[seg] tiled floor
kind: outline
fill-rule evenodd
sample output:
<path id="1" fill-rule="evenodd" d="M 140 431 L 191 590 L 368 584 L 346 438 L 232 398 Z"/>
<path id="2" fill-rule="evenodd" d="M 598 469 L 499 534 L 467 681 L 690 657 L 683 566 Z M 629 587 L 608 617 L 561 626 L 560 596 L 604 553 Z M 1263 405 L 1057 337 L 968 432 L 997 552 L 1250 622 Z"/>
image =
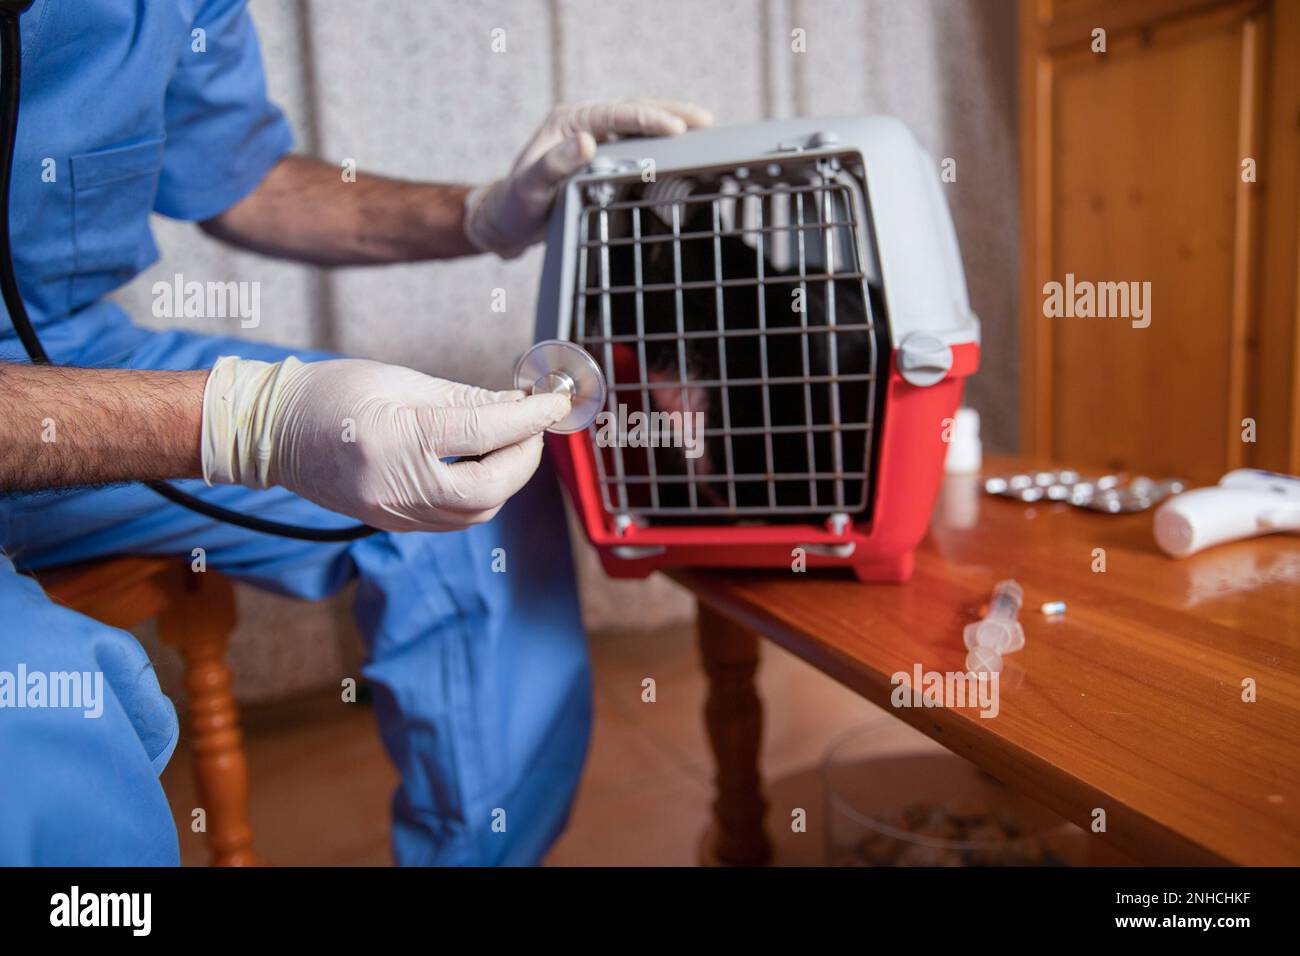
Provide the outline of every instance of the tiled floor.
<path id="1" fill-rule="evenodd" d="M 596 679 L 596 720 L 587 769 L 569 828 L 547 858 L 552 865 L 695 865 L 709 817 L 711 764 L 702 721 L 705 682 L 698 663 L 693 629 L 679 628 L 651 633 L 601 633 L 590 639 Z M 247 708 L 244 718 L 252 781 L 252 810 L 257 850 L 269 863 L 287 865 L 383 865 L 391 862 L 387 842 L 388 800 L 396 778 L 378 743 L 369 708 L 341 704 L 331 695 L 319 699 Z M 821 862 L 820 785 L 816 767 L 828 743 L 842 730 L 880 717 L 880 711 L 777 647 L 764 643 L 759 682 L 765 709 L 763 764 L 772 806 L 769 814 L 779 863 Z M 207 859 L 201 836 L 189 830 L 194 794 L 190 779 L 190 753 L 182 746 L 163 777 L 180 830 L 183 862 L 196 865 Z M 808 809 L 808 832 L 792 833 L 788 822 L 793 807 Z M 642 702 L 642 680 L 655 679 L 656 702 Z"/>

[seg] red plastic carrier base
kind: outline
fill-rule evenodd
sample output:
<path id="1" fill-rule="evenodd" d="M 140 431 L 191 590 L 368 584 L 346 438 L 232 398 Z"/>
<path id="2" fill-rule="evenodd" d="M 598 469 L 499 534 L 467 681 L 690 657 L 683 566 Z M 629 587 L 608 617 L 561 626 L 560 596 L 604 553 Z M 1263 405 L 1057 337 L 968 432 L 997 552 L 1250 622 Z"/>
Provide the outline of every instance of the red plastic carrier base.
<path id="1" fill-rule="evenodd" d="M 666 567 L 791 568 L 801 548 L 808 568 L 849 567 L 863 582 L 904 582 L 912 575 L 915 550 L 925 535 L 941 481 L 947 446 L 943 439 L 946 421 L 956 416 L 966 378 L 978 367 L 979 345 L 970 343 L 953 346 L 953 366 L 944 379 L 924 388 L 907 383 L 897 371 L 895 356 L 891 356 L 878 457 L 873 474 L 873 505 L 869 522 L 846 525 L 838 534 L 826 525 L 813 524 L 652 526 L 630 526 L 616 532 L 614 517 L 603 507 L 590 433 L 547 436 L 561 475 L 587 535 L 597 549 L 606 573 L 615 578 L 641 578 Z"/>

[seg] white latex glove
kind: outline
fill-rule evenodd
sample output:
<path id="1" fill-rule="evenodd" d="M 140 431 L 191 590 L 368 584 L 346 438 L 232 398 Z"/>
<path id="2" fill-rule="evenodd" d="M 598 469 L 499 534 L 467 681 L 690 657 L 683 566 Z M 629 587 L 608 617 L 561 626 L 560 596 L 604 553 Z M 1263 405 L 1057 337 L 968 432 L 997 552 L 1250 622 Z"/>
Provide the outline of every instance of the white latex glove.
<path id="1" fill-rule="evenodd" d="M 495 392 L 427 376 L 414 370 L 365 360 L 346 359 L 303 363 L 291 357 L 276 364 L 224 356 L 214 365 L 205 388 L 202 427 L 202 469 L 207 483 L 234 483 L 256 488 L 280 485 L 323 506 L 388 531 L 452 530 L 487 521 L 526 483 L 539 464 L 543 430 L 567 414 L 571 403 L 565 395 Z M 446 463 L 440 458 L 479 455 L 483 458 Z"/>
<path id="2" fill-rule="evenodd" d="M 569 177 L 586 166 L 594 156 L 596 143 L 617 136 L 664 136 L 680 134 L 690 128 L 712 125 L 712 115 L 701 107 L 690 103 L 648 98 L 635 98 L 556 107 L 520 154 L 508 177 L 474 188 L 466 199 L 465 232 L 471 243 L 481 251 L 493 252 L 504 258 L 514 258 L 544 235 L 548 214 L 559 186 Z"/>

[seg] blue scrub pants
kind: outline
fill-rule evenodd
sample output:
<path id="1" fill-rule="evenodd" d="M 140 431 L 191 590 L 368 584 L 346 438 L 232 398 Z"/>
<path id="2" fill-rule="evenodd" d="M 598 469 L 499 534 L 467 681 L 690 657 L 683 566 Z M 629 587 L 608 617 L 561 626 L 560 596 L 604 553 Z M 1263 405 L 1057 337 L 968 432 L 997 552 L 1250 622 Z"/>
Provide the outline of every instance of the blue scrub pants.
<path id="1" fill-rule="evenodd" d="M 52 604 L 32 579 L 19 572 L 123 553 L 189 555 L 203 547 L 209 568 L 250 584 L 305 599 L 323 598 L 357 577 L 354 613 L 368 647 L 364 675 L 372 685 L 383 742 L 402 779 L 393 801 L 393 850 L 399 864 L 532 864 L 539 861 L 565 823 L 585 757 L 591 718 L 590 670 L 577 602 L 563 511 L 553 476 L 545 465 L 490 523 L 452 534 L 381 533 L 351 543 L 321 544 L 274 537 L 214 522 L 163 500 L 138 484 L 0 498 L 0 679 L 5 672 L 103 672 L 103 715 L 89 719 L 78 709 L 0 707 L 0 865 L 125 865 L 178 863 L 177 835 L 158 777 L 177 741 L 176 711 L 160 690 L 149 661 L 134 637 Z M 58 364 L 153 369 L 204 369 L 228 353 L 275 362 L 291 351 L 242 340 L 134 327 L 116 307 L 100 306 L 41 331 Z M 180 486 L 225 507 L 286 522 L 326 527 L 351 523 L 279 488 L 261 491 L 189 481 Z M 19 360 L 17 345 L 0 338 L 0 360 Z M 304 360 L 330 357 L 318 352 L 293 351 Z"/>

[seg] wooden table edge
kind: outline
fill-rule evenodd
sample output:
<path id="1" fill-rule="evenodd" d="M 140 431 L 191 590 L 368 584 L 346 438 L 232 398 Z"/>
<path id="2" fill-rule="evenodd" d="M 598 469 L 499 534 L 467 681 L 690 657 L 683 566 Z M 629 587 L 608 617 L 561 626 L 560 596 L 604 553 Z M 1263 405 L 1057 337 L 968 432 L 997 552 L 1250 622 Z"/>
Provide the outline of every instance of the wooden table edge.
<path id="1" fill-rule="evenodd" d="M 989 749 L 971 725 L 981 718 L 947 707 L 893 708 L 889 701 L 893 685 L 885 679 L 873 679 L 844 655 L 814 641 L 782 621 L 753 608 L 745 602 L 717 594 L 701 580 L 708 572 L 687 568 L 665 570 L 668 577 L 691 592 L 697 600 L 733 622 L 777 644 L 889 714 L 905 722 L 954 753 L 965 758 L 1016 791 L 1058 813 L 1088 831 L 1093 807 L 1106 808 L 1107 829 L 1100 838 L 1143 863 L 1154 856 L 1164 865 L 1213 866 L 1249 864 L 1253 861 L 1230 858 L 1198 843 L 1140 811 L 1115 800 L 1087 782 L 1004 739 L 999 752 Z"/>

